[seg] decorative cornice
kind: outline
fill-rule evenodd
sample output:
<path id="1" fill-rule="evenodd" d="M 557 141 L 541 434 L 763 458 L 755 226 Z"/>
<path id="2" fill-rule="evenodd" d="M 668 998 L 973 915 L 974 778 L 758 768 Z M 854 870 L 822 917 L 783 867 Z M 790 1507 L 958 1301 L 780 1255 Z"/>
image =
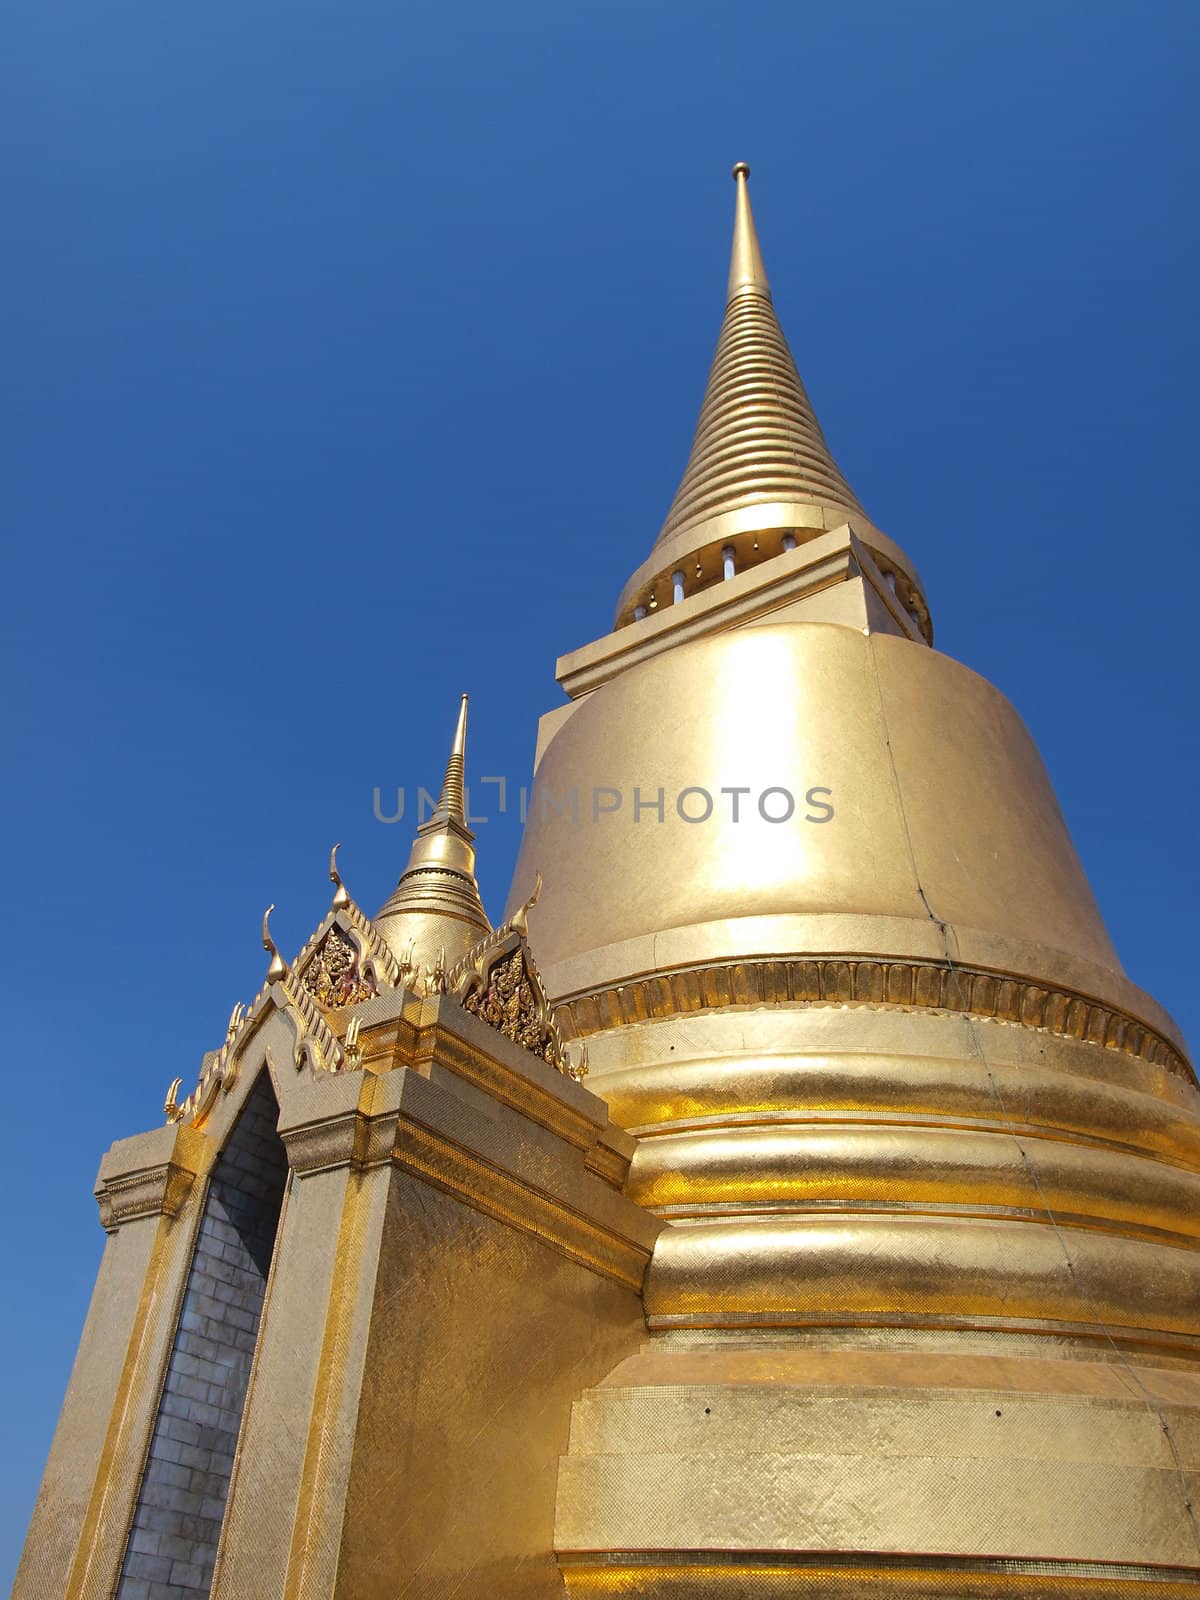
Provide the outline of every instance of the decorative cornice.
<path id="1" fill-rule="evenodd" d="M 490 1098 L 510 1107 L 582 1151 L 591 1151 L 596 1144 L 597 1130 L 593 1121 L 526 1076 L 515 1071 L 500 1058 L 481 1049 L 436 1024 L 420 1030 L 409 1059 L 395 1064 L 411 1064 L 419 1070 L 436 1063 L 486 1093 Z"/>
<path id="2" fill-rule="evenodd" d="M 101 1224 L 109 1232 L 122 1224 L 139 1218 L 162 1215 L 173 1217 L 178 1215 L 204 1165 L 206 1142 L 188 1130 L 180 1130 L 174 1137 L 174 1145 L 167 1159 L 110 1176 L 102 1172 L 95 1189 Z M 158 1139 L 171 1137 L 161 1132 L 152 1136 Z"/>
<path id="3" fill-rule="evenodd" d="M 374 1112 L 365 1103 L 346 1103 L 281 1131 L 291 1169 L 299 1179 L 345 1167 L 358 1174 L 393 1163 L 478 1210 L 537 1237 L 561 1253 L 618 1282 L 639 1290 L 651 1253 L 649 1238 L 641 1242 L 607 1223 L 581 1213 L 563 1199 L 501 1165 L 430 1120 L 462 1109 L 455 1096 L 431 1089 L 416 1075 L 407 1078 L 408 1089 L 419 1090 L 414 1107 L 406 1091 L 404 1074 L 390 1080 L 384 1098 L 399 1091 L 396 1100 Z M 629 1163 L 613 1149 L 595 1166 L 588 1158 L 594 1151 L 582 1151 L 584 1168 L 621 1163 L 623 1177 Z M 626 1202 L 629 1211 L 644 1222 L 647 1214 Z M 590 1127 L 592 1146 L 596 1145 L 596 1128 Z"/>
<path id="4" fill-rule="evenodd" d="M 300 1177 L 344 1166 L 360 1171 L 385 1163 L 389 1159 L 396 1122 L 395 1112 L 373 1118 L 359 1107 L 332 1117 L 281 1130 L 291 1169 Z"/>
<path id="5" fill-rule="evenodd" d="M 902 1010 L 938 1010 L 1021 1025 L 1063 1037 L 1094 1043 L 1161 1067 L 1188 1082 L 1196 1082 L 1191 1066 L 1167 1039 L 1130 1015 L 1083 993 L 1043 985 L 996 970 L 889 958 L 830 955 L 798 958 L 758 959 L 681 968 L 631 979 L 601 990 L 564 997 L 557 1005 L 573 1036 L 580 1038 L 629 1023 L 744 1005 L 859 1005 Z"/>
<path id="6" fill-rule="evenodd" d="M 290 1020 L 296 1037 L 292 1061 L 298 1072 L 307 1064 L 314 1072 L 337 1072 L 344 1064 L 344 1049 L 314 1000 L 289 968 L 282 979 L 268 983 L 257 995 L 236 1026 L 232 1026 L 222 1050 L 205 1055 L 196 1089 L 181 1103 L 177 1102 L 178 1079 L 171 1084 L 164 1107 L 168 1124 L 186 1122 L 199 1126 L 210 1112 L 220 1090 L 228 1093 L 236 1082 L 243 1047 L 270 1004 Z"/>
<path id="7" fill-rule="evenodd" d="M 290 975 L 276 987 L 280 993 L 273 997 L 280 1009 L 292 1022 L 296 1032 L 294 1063 L 298 1071 L 307 1063 L 313 1071 L 335 1072 L 343 1065 L 344 1057 L 342 1046 L 316 1002 L 301 983 L 295 982 Z"/>
<path id="8" fill-rule="evenodd" d="M 196 1088 L 181 1104 L 176 1097 L 182 1080 L 176 1078 L 169 1087 L 163 1109 L 168 1124 L 187 1122 L 198 1123 L 210 1111 L 219 1090 L 224 1088 L 227 1093 L 236 1080 L 238 1055 L 243 1044 L 271 994 L 274 983 L 269 980 L 258 993 L 248 1008 L 238 1003 L 231 1014 L 225 1040 L 220 1050 L 206 1053 L 203 1058 Z"/>
<path id="9" fill-rule="evenodd" d="M 585 1167 L 610 1185 L 618 1189 L 623 1188 L 630 1168 L 630 1160 L 628 1156 L 598 1140 L 585 1156 Z"/>
<path id="10" fill-rule="evenodd" d="M 106 1183 L 97 1194 L 101 1225 L 110 1232 L 123 1223 L 142 1217 L 162 1214 L 173 1217 L 177 1215 L 197 1175 L 187 1169 L 168 1163 L 161 1166 Z"/>
<path id="11" fill-rule="evenodd" d="M 640 1290 L 651 1251 L 602 1227 L 498 1169 L 454 1143 L 415 1122 L 403 1121 L 398 1125 L 393 1160 L 399 1165 L 465 1202 L 473 1208 L 534 1236 L 565 1256 L 629 1288 Z"/>

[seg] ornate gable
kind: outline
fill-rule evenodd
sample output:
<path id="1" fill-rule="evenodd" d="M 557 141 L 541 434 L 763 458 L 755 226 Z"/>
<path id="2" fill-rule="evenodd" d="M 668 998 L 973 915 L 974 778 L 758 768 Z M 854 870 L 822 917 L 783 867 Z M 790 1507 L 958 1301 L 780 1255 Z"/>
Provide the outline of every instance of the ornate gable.
<path id="1" fill-rule="evenodd" d="M 339 845 L 332 847 L 328 875 L 336 887 L 330 910 L 298 955 L 292 966 L 307 993 L 326 1011 L 336 1011 L 360 1003 L 401 982 L 401 968 L 371 920 L 353 900 L 340 877 L 336 861 Z"/>
<path id="2" fill-rule="evenodd" d="M 298 1072 L 306 1065 L 314 1072 L 334 1072 L 358 1065 L 357 1032 L 352 1019 L 343 1027 L 348 1009 L 400 983 L 401 968 L 372 923 L 351 898 L 337 871 L 337 845 L 330 854 L 330 878 L 336 887 L 331 908 L 290 967 L 282 958 L 269 931 L 270 906 L 263 918 L 263 946 L 271 958 L 265 983 L 248 1008 L 239 1003 L 231 1014 L 223 1046 L 204 1056 L 196 1089 L 182 1103 L 177 1098 L 182 1079 L 173 1081 L 163 1106 L 168 1122 L 204 1121 L 221 1089 L 227 1093 L 236 1082 L 240 1057 L 250 1036 L 271 1006 L 289 1018 L 295 1034 L 293 1061 Z"/>
<path id="3" fill-rule="evenodd" d="M 542 881 L 538 874 L 533 893 L 511 919 L 476 944 L 446 976 L 446 992 L 473 1015 L 565 1075 L 580 1081 L 587 1072 L 586 1046 L 581 1044 L 573 1050 L 565 1043 L 527 941 L 526 915 L 540 896 Z"/>

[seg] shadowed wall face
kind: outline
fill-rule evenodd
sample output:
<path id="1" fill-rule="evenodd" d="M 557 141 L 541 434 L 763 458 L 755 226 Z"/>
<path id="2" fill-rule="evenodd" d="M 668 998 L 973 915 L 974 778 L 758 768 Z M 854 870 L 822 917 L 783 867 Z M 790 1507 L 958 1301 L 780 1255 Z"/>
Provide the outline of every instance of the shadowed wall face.
<path id="1" fill-rule="evenodd" d="M 278 1110 L 268 1075 L 263 1071 L 213 1171 L 115 1600 L 207 1600 L 287 1175 L 286 1153 L 276 1130 Z"/>

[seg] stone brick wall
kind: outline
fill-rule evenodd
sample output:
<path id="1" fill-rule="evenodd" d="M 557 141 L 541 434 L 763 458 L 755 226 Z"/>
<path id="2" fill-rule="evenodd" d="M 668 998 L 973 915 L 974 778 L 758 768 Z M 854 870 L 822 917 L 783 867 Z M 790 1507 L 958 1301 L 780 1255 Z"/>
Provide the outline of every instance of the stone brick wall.
<path id="1" fill-rule="evenodd" d="M 265 1069 L 246 1103 L 212 1175 L 115 1600 L 207 1600 L 287 1173 L 286 1154 L 275 1128 L 279 1110 Z"/>

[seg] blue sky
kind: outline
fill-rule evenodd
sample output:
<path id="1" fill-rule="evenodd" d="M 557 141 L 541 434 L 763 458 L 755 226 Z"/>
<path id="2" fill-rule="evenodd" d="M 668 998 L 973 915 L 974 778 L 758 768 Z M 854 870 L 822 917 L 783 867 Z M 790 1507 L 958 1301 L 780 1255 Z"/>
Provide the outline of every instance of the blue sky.
<path id="1" fill-rule="evenodd" d="M 539 712 L 558 702 L 554 657 L 607 631 L 620 586 L 649 550 L 681 471 L 721 316 L 736 158 L 752 162 L 755 206 L 778 309 L 830 442 L 866 508 L 921 568 L 941 647 L 997 683 L 1031 725 L 1126 968 L 1200 1040 L 1193 925 L 1197 902 L 1194 608 L 1200 8 L 1191 0 L 862 3 L 518 5 L 222 0 L 184 6 L 10 0 L 0 36 L 0 118 L 4 605 L 7 1074 L 3 1280 L 16 1290 L 2 1333 L 7 1445 L 0 1466 L 0 1581 L 14 1568 L 103 1244 L 89 1185 L 111 1140 L 156 1123 L 167 1082 L 194 1072 L 264 971 L 257 927 L 269 900 L 284 951 L 295 949 L 326 909 L 328 847 L 337 838 L 351 892 L 374 909 L 405 862 L 409 829 L 373 820 L 372 789 L 437 783 L 461 689 L 472 692 L 471 769 L 526 776 Z M 513 815 L 480 828 L 481 880 L 492 913 L 501 908 L 518 838 Z"/>

